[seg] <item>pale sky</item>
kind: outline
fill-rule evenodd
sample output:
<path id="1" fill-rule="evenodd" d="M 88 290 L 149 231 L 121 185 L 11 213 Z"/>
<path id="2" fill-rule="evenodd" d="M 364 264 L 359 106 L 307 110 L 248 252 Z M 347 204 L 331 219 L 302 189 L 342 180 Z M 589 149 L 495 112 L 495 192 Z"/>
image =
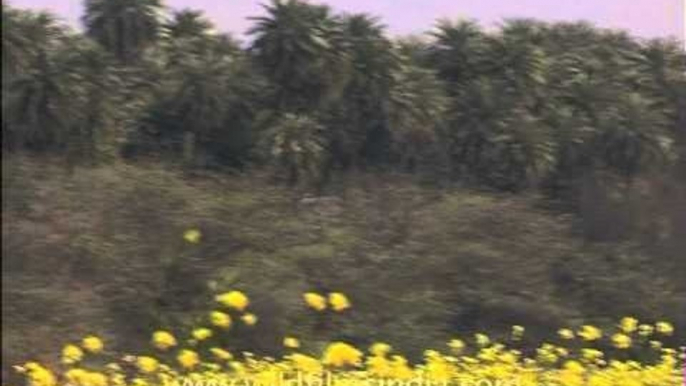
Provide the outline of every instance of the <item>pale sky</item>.
<path id="1" fill-rule="evenodd" d="M 505 18 L 529 17 L 552 21 L 566 21 L 587 20 L 601 27 L 624 29 L 635 35 L 643 37 L 674 37 L 685 39 L 686 0 L 331 0 L 311 1 L 329 4 L 335 11 L 366 12 L 380 17 L 391 33 L 397 35 L 425 32 L 431 28 L 437 19 L 465 17 L 475 19 L 485 26 L 492 26 Z M 166 0 L 165 4 L 174 9 L 191 8 L 202 10 L 215 22 L 219 30 L 234 33 L 238 38 L 247 30 L 250 24 L 246 17 L 260 15 L 262 11 L 260 4 L 266 2 L 257 0 Z M 46 9 L 52 11 L 71 24 L 76 25 L 82 12 L 82 0 L 9 0 L 10 5 L 21 8 Z"/>

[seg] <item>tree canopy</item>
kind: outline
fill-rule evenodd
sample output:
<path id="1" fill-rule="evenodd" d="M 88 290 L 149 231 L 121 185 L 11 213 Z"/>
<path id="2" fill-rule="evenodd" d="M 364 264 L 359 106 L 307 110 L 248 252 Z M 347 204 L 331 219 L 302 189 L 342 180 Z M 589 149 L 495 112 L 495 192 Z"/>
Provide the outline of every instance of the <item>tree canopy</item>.
<path id="1" fill-rule="evenodd" d="M 498 31 L 487 31 L 471 20 L 439 20 L 429 34 L 406 38 L 390 38 L 381 22 L 371 15 L 338 13 L 328 7 L 299 0 L 275 0 L 264 5 L 263 16 L 254 17 L 248 45 L 219 32 L 199 10 L 168 11 L 159 0 L 86 0 L 83 21 L 86 30 L 82 35 L 56 22 L 54 16 L 3 6 L 3 111 L 3 141 L 8 148 L 61 153 L 75 160 L 99 160 L 103 151 L 128 157 L 161 156 L 171 162 L 178 160 L 191 167 L 223 167 L 266 166 L 280 164 L 274 151 L 263 151 L 280 127 L 286 137 L 316 142 L 316 155 L 306 162 L 290 160 L 291 167 L 309 169 L 297 172 L 276 168 L 274 173 L 287 173 L 283 180 L 296 184 L 340 172 L 373 169 L 437 176 L 444 180 L 509 191 L 536 188 L 554 192 L 592 173 L 605 172 L 630 180 L 649 170 L 664 170 L 683 162 L 683 134 L 686 55 L 673 40 L 640 40 L 620 31 L 600 29 L 585 23 L 546 23 L 528 19 L 506 20 Z M 278 152 L 278 157 L 297 153 L 295 141 L 288 152 Z"/>

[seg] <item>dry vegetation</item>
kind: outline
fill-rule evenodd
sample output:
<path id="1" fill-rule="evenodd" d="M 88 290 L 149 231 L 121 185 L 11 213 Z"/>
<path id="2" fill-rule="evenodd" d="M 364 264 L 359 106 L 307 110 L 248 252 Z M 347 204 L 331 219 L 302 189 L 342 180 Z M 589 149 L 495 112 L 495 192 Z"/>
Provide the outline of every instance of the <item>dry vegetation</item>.
<path id="1" fill-rule="evenodd" d="M 299 303 L 292 295 L 314 289 L 325 291 L 345 289 L 356 299 L 355 309 L 336 325 L 335 333 L 323 331 L 312 337 L 315 345 L 342 337 L 364 345 L 377 340 L 387 341 L 412 356 L 448 338 L 455 331 L 487 330 L 495 335 L 508 333 L 511 323 L 528 325 L 527 342 L 533 344 L 554 332 L 557 326 L 590 322 L 608 326 L 620 315 L 633 315 L 650 320 L 671 319 L 682 332 L 686 322 L 684 310 L 683 259 L 666 248 L 655 248 L 637 241 L 589 242 L 583 238 L 584 220 L 555 209 L 541 198 L 422 186 L 403 176 L 369 175 L 349 176 L 335 188 L 340 194 L 318 197 L 275 185 L 253 172 L 250 177 L 208 173 L 200 175 L 154 166 L 122 164 L 78 169 L 71 174 L 53 160 L 13 157 L 3 161 L 3 369 L 28 358 L 55 360 L 43 354 L 56 351 L 66 341 L 96 331 L 119 349 L 136 349 L 145 344 L 151 331 L 160 327 L 191 326 L 207 306 L 207 296 L 219 288 L 240 287 L 252 294 L 254 308 L 263 320 L 261 333 L 241 336 L 231 342 L 236 348 L 271 354 L 279 353 L 278 342 L 286 332 L 309 331 L 313 326 L 298 313 Z M 184 242 L 182 235 L 186 229 L 198 227 L 203 242 L 195 246 Z M 661 245 L 676 245 L 676 231 L 662 237 Z"/>

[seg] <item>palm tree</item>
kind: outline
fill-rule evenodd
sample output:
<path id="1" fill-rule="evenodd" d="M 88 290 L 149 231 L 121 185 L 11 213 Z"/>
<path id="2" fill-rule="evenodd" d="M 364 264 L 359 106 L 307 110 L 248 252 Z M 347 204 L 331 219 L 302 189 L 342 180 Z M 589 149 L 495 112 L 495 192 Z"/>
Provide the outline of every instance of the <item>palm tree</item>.
<path id="1" fill-rule="evenodd" d="M 63 37 L 59 45 L 40 52 L 32 68 L 15 77 L 9 86 L 6 110 L 8 117 L 9 137 L 20 146 L 39 151 L 56 151 L 65 155 L 71 165 L 81 160 L 94 161 L 106 152 L 103 146 L 110 146 L 105 137 L 113 127 L 117 115 L 114 108 L 117 91 L 112 87 L 115 83 L 104 54 L 94 43 L 77 35 Z M 115 149 L 110 148 L 108 153 L 113 154 Z"/>
<path id="2" fill-rule="evenodd" d="M 170 40 L 178 39 L 200 37 L 205 37 L 210 34 L 213 29 L 213 26 L 211 22 L 205 18 L 204 14 L 200 11 L 189 9 L 184 9 L 179 11 L 175 11 L 170 22 L 165 25 L 165 27 L 168 32 Z"/>
<path id="3" fill-rule="evenodd" d="M 86 8 L 83 20 L 87 35 L 94 39 L 110 52 L 122 63 L 131 64 L 140 59 L 145 49 L 153 45 L 160 35 L 161 27 L 161 16 L 162 6 L 160 0 L 86 0 Z"/>
<path id="4" fill-rule="evenodd" d="M 674 134 L 686 149 L 686 135 L 683 130 L 678 129 L 686 126 L 686 109 L 682 107 L 686 105 L 686 61 L 686 54 L 678 41 L 658 40 L 653 40 L 648 42 L 643 49 L 646 65 L 645 70 L 650 74 L 652 87 L 647 91 L 655 98 L 659 106 L 669 112 L 669 119 L 676 124 L 672 127 L 678 130 Z M 686 160 L 686 153 L 684 159 Z"/>
<path id="5" fill-rule="evenodd" d="M 12 132 L 10 131 L 9 120 L 8 102 L 10 95 L 9 84 L 13 82 L 15 75 L 23 68 L 25 69 L 30 61 L 30 43 L 25 37 L 24 12 L 9 7 L 3 0 L 2 5 L 2 81 L 2 125 L 3 147 L 11 148 L 15 141 L 12 138 Z"/>
<path id="6" fill-rule="evenodd" d="M 475 22 L 464 20 L 454 23 L 448 20 L 441 20 L 432 34 L 434 41 L 429 50 L 429 59 L 432 67 L 436 69 L 440 78 L 448 82 L 451 96 L 464 89 L 460 86 L 469 82 L 488 69 L 485 68 L 488 52 L 487 37 Z"/>
<path id="7" fill-rule="evenodd" d="M 184 159 L 188 164 L 194 161 L 196 153 L 196 144 L 198 137 L 202 138 L 207 136 L 210 132 L 219 128 L 224 124 L 227 104 L 224 98 L 227 90 L 226 85 L 228 73 L 227 63 L 220 61 L 204 61 L 192 66 L 185 66 L 180 74 L 181 84 L 176 93 L 172 107 L 174 111 L 178 114 L 179 122 L 184 128 Z"/>
<path id="8" fill-rule="evenodd" d="M 238 56 L 241 52 L 240 44 L 229 35 L 216 33 L 213 24 L 206 18 L 202 12 L 188 9 L 184 9 L 173 14 L 172 20 L 165 25 L 166 35 L 165 44 L 167 59 L 167 65 L 172 67 L 183 62 L 191 61 L 203 56 Z"/>
<path id="9" fill-rule="evenodd" d="M 546 173 L 554 161 L 555 149 L 549 130 L 542 119 L 545 104 L 544 96 L 548 66 L 545 55 L 539 44 L 542 26 L 528 20 L 508 21 L 498 34 L 484 34 L 474 22 L 462 21 L 457 23 L 441 22 L 434 34 L 435 41 L 429 51 L 430 62 L 437 68 L 441 79 L 445 80 L 452 98 L 450 120 L 444 133 L 454 174 L 504 189 L 517 189 L 528 185 L 533 179 Z"/>
<path id="10" fill-rule="evenodd" d="M 403 62 L 394 73 L 394 81 L 390 96 L 389 127 L 391 135 L 393 152 L 402 167 L 413 172 L 425 156 L 436 150 L 434 146 L 437 140 L 439 127 L 443 122 L 448 102 L 444 84 L 438 80 L 432 71 L 418 66 L 410 61 L 408 57 Z"/>
<path id="11" fill-rule="evenodd" d="M 25 17 L 23 12 L 14 9 L 7 5 L 2 1 L 2 62 L 3 80 L 7 76 L 15 72 L 27 63 L 29 53 L 27 49 L 30 47 L 30 43 L 27 39 L 24 34 L 22 22 Z"/>
<path id="12" fill-rule="evenodd" d="M 12 32 L 2 38 L 8 40 L 6 47 L 17 62 L 24 64 L 19 68 L 15 68 L 14 74 L 8 80 L 7 85 L 3 84 L 3 133 L 9 144 L 44 149 L 63 143 L 64 133 L 70 113 L 68 108 L 70 99 L 68 92 L 69 68 L 56 58 L 60 43 L 66 33 L 51 14 L 43 13 L 21 12 L 15 15 L 15 23 L 10 26 Z M 16 46 L 17 50 L 12 49 L 12 44 L 19 41 L 11 36 L 16 34 L 25 39 L 24 43 Z"/>
<path id="13" fill-rule="evenodd" d="M 665 165 L 672 156 L 673 146 L 673 140 L 668 131 L 668 124 L 664 112 L 659 110 L 652 100 L 636 92 L 627 92 L 626 95 L 619 96 L 613 106 L 602 114 L 601 130 L 594 143 L 597 156 L 603 162 L 604 166 L 616 171 L 627 178 L 637 175 L 642 169 L 656 165 Z"/>
<path id="14" fill-rule="evenodd" d="M 272 122 L 262 135 L 260 148 L 271 164 L 275 166 L 278 171 L 285 174 L 287 182 L 292 185 L 306 179 L 314 180 L 319 178 L 325 155 L 325 143 L 323 133 L 323 126 L 316 120 L 308 116 L 287 113 L 282 115 L 278 115 L 269 120 Z"/>
<path id="15" fill-rule="evenodd" d="M 541 45 L 542 36 L 545 32 L 545 27 L 537 22 L 526 19 L 515 19 L 505 23 L 500 32 L 500 37 L 491 40 L 491 55 L 489 59 L 500 76 L 504 91 L 512 93 L 512 97 L 517 99 L 529 109 L 537 110 L 533 113 L 539 113 L 543 103 L 543 95 L 546 84 L 549 67 L 549 61 Z"/>
<path id="16" fill-rule="evenodd" d="M 278 111 L 303 111 L 318 107 L 332 99 L 345 83 L 344 73 L 341 69 L 345 62 L 345 58 L 340 23 L 331 15 L 328 7 L 321 5 L 313 5 L 300 0 L 273 0 L 270 5 L 264 6 L 268 16 L 252 18 L 258 22 L 248 33 L 255 36 L 251 51 L 269 79 L 277 89 L 276 102 Z"/>
<path id="17" fill-rule="evenodd" d="M 387 132 L 388 102 L 393 81 L 393 73 L 399 66 L 399 58 L 390 40 L 384 36 L 384 27 L 374 18 L 364 14 L 347 15 L 342 18 L 342 26 L 350 61 L 349 74 L 341 96 L 338 102 L 332 105 L 327 122 L 332 159 L 337 165 L 345 167 L 360 166 L 363 159 L 367 162 L 378 158 L 384 147 L 374 136 L 382 131 Z"/>
<path id="18" fill-rule="evenodd" d="M 76 105 L 76 113 L 71 116 L 68 132 L 67 155 L 72 163 L 83 160 L 93 162 L 103 158 L 115 156 L 118 150 L 115 143 L 118 132 L 122 129 L 121 124 L 126 118 L 126 110 L 117 107 L 121 104 L 121 91 L 116 87 L 120 85 L 119 78 L 112 67 L 107 54 L 97 43 L 80 35 L 70 37 L 65 41 L 64 46 L 60 51 L 61 59 L 72 73 L 71 77 L 72 81 L 68 86 L 71 90 L 72 99 L 70 103 Z"/>
<path id="19" fill-rule="evenodd" d="M 500 185 L 515 188 L 519 188 L 534 184 L 546 177 L 555 163 L 556 149 L 552 136 L 552 129 L 545 121 L 549 106 L 546 96 L 550 64 L 547 56 L 541 45 L 542 39 L 546 32 L 546 25 L 527 19 L 508 20 L 502 28 L 499 35 L 490 39 L 489 61 L 492 69 L 490 77 L 497 93 L 497 108 L 503 112 L 498 122 L 493 122 L 490 144 L 493 154 L 497 154 L 493 181 Z"/>
<path id="20" fill-rule="evenodd" d="M 245 139 L 238 134 L 251 127 L 247 121 L 254 112 L 254 90 L 261 86 L 246 58 L 235 41 L 229 35 L 216 35 L 211 32 L 213 26 L 203 18 L 201 13 L 192 11 L 180 11 L 168 26 L 176 37 L 168 42 L 165 76 L 158 91 L 158 95 L 143 125 L 159 135 L 159 143 L 182 143 L 183 160 L 188 165 L 196 165 L 201 152 L 206 155 L 211 150 L 225 159 L 234 159 L 236 152 L 245 152 Z"/>
<path id="21" fill-rule="evenodd" d="M 39 150 L 45 150 L 56 147 L 63 148 L 65 141 L 65 133 L 69 124 L 71 101 L 67 84 L 68 74 L 62 66 L 46 53 L 39 56 L 34 68 L 16 78 L 9 87 L 9 97 L 7 101 L 7 107 L 9 134 L 13 141 L 21 146 L 26 146 Z"/>
<path id="22" fill-rule="evenodd" d="M 544 41 L 551 58 L 548 85 L 546 89 L 549 123 L 555 130 L 555 139 L 559 150 L 554 179 L 566 186 L 593 170 L 602 169 L 614 171 L 630 179 L 643 169 L 668 163 L 673 151 L 669 131 L 670 126 L 675 127 L 677 106 L 664 99 L 666 89 L 660 80 L 661 66 L 653 64 L 661 62 L 661 55 L 649 48 L 644 48 L 622 32 L 595 32 L 586 25 L 553 25 Z"/>
<path id="23" fill-rule="evenodd" d="M 110 134 L 118 114 L 113 107 L 117 104 L 114 100 L 120 93 L 115 87 L 117 78 L 111 71 L 106 55 L 97 44 L 79 34 L 75 34 L 59 24 L 51 14 L 17 11 L 7 32 L 8 46 L 12 43 L 13 35 L 22 37 L 20 67 L 15 68 L 3 84 L 3 135 L 7 145 L 16 146 L 37 150 L 61 151 L 70 160 L 93 160 L 104 152 L 103 145 L 113 146 L 112 141 L 106 141 L 105 134 Z M 113 153 L 115 149 L 110 147 L 109 152 Z"/>
<path id="24" fill-rule="evenodd" d="M 14 75 L 22 69 L 29 68 L 43 51 L 51 50 L 66 33 L 64 27 L 58 23 L 56 18 L 48 13 L 17 10 L 3 4 L 2 15 L 3 19 L 2 34 L 3 70 L 10 70 Z"/>

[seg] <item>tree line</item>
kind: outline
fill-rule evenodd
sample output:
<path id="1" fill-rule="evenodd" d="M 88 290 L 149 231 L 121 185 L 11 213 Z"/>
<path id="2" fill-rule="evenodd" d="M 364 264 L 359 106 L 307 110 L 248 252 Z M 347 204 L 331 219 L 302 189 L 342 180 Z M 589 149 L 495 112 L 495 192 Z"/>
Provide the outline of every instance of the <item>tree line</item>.
<path id="1" fill-rule="evenodd" d="M 684 162 L 686 115 L 686 54 L 675 41 L 666 39 L 640 40 L 620 31 L 600 29 L 585 23 L 548 23 L 525 19 L 507 20 L 495 31 L 487 31 L 471 20 L 440 21 L 425 35 L 391 39 L 379 19 L 366 14 L 339 14 L 326 6 L 299 0 L 274 0 L 264 6 L 264 15 L 253 18 L 248 43 L 241 43 L 228 34 L 219 33 L 202 12 L 188 9 L 171 11 L 158 0 L 86 0 L 82 32 L 66 27 L 54 15 L 2 6 L 2 110 L 3 151 L 61 154 L 72 164 L 103 162 L 116 156 L 131 159 L 152 157 L 196 168 L 270 166 L 279 178 L 289 183 L 324 182 L 333 174 L 354 170 L 377 170 L 409 173 L 506 191 L 539 188 L 558 194 L 586 174 L 600 171 L 631 180 L 642 173 Z"/>

